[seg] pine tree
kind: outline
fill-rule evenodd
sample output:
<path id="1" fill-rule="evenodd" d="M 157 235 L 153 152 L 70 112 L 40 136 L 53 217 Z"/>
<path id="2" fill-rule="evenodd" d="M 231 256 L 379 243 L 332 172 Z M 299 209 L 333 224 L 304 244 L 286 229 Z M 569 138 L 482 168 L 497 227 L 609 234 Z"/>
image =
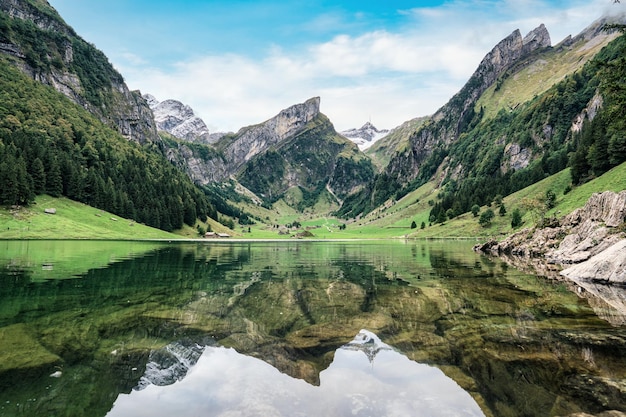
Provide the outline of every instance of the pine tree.
<path id="1" fill-rule="evenodd" d="M 520 227 L 522 224 L 522 218 L 520 210 L 517 208 L 515 208 L 512 213 L 511 222 L 511 227 L 515 229 L 516 228 Z"/>
<path id="2" fill-rule="evenodd" d="M 33 161 L 30 174 L 33 180 L 33 192 L 37 195 L 42 194 L 45 190 L 45 173 L 44 166 L 40 158 L 36 157 Z"/>
<path id="3" fill-rule="evenodd" d="M 46 193 L 53 197 L 61 197 L 63 190 L 63 186 L 60 166 L 55 155 L 49 158 L 49 165 L 47 170 L 46 175 L 45 187 Z"/>

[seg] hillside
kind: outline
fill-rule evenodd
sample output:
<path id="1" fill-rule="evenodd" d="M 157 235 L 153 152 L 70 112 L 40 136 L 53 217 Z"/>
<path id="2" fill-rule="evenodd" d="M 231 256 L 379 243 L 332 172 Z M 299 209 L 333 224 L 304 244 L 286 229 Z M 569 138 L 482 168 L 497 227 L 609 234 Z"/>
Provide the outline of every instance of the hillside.
<path id="1" fill-rule="evenodd" d="M 315 97 L 280 111 L 276 116 L 262 123 L 242 128 L 236 133 L 226 135 L 213 144 L 192 143 L 163 136 L 169 159 L 188 174 L 195 182 L 202 185 L 220 212 L 235 217 L 240 217 L 230 206 L 237 200 L 250 197 L 269 207 L 281 198 L 289 205 L 299 211 L 313 207 L 320 199 L 329 201 L 336 209 L 346 196 L 361 189 L 373 178 L 374 170 L 372 163 L 352 142 L 337 133 L 329 119 L 320 112 L 320 97 Z M 222 192 L 234 179 L 248 192 L 248 197 Z"/>
<path id="2" fill-rule="evenodd" d="M 380 171 L 389 165 L 391 158 L 397 153 L 404 152 L 409 144 L 409 139 L 412 133 L 419 129 L 422 124 L 427 123 L 428 117 L 419 117 L 408 121 L 390 131 L 387 135 L 376 142 L 364 152 L 372 159 L 372 161 Z"/>
<path id="3" fill-rule="evenodd" d="M 87 239 L 128 240 L 151 239 L 165 239 L 170 240 L 180 238 L 180 236 L 143 225 L 102 210 L 98 209 L 64 198 L 54 198 L 47 195 L 43 195 L 36 198 L 35 203 L 28 207 L 13 207 L 5 209 L 0 209 L 0 224 L 2 228 L 2 238 L 7 239 Z M 54 214 L 45 214 L 45 209 L 54 209 Z"/>
<path id="4" fill-rule="evenodd" d="M 105 55 L 78 35 L 46 1 L 26 0 L 0 0 L 0 54 L 30 78 L 55 89 L 94 115 L 102 122 L 128 139 L 143 144 L 159 142 L 155 124 L 148 106 L 139 92 L 131 92 L 126 85 L 121 74 L 115 70 Z"/>
<path id="5" fill-rule="evenodd" d="M 596 22 L 578 36 L 551 48 L 547 30 L 543 25 L 522 38 L 518 30 L 498 44 L 484 59 L 463 89 L 427 121 L 411 134 L 404 146 L 397 147 L 387 166 L 361 194 L 350 197 L 336 214 L 348 218 L 369 213 L 389 201 L 397 200 L 429 181 L 435 181 L 442 194 L 434 209 L 435 218 L 442 211 L 452 210 L 453 216 L 468 212 L 473 205 L 485 205 L 498 195 L 507 196 L 571 165 L 574 184 L 602 173 L 625 160 L 621 134 L 605 135 L 601 131 L 623 132 L 618 111 L 622 106 L 623 92 L 612 88 L 619 83 L 615 77 L 624 72 L 618 57 L 623 56 L 624 40 L 613 33 L 600 30 L 606 22 Z M 596 137 L 603 137 L 599 146 L 594 146 Z M 607 70 L 616 66 L 621 71 Z M 612 112 L 617 116 L 606 118 Z M 535 86 L 528 91 L 526 85 Z"/>
<path id="6" fill-rule="evenodd" d="M 315 204 L 321 194 L 328 193 L 340 200 L 361 187 L 373 177 L 373 169 L 369 160 L 360 152 L 355 144 L 337 134 L 329 120 L 321 114 L 307 124 L 305 129 L 289 140 L 276 145 L 265 152 L 251 159 L 237 176 L 240 183 L 266 201 L 271 203 L 281 198 L 291 189 L 297 187 L 303 194 L 302 199 L 296 204 L 300 208 L 309 207 Z"/>
<path id="7" fill-rule="evenodd" d="M 586 187 L 626 160 L 624 97 L 626 39 L 617 33 L 603 30 L 606 21 L 596 22 L 580 34 L 552 46 L 548 30 L 542 25 L 523 37 L 517 29 L 489 51 L 465 86 L 433 115 L 412 119 L 393 130 L 364 153 L 335 131 L 333 124 L 320 110 L 319 96 L 281 110 L 275 117 L 216 139 L 209 139 L 207 127 L 182 103 L 167 99 L 157 121 L 141 93 L 128 91 L 121 76 L 102 53 L 78 36 L 46 2 L 27 0 L 0 0 L 0 180 L 4 185 L 0 194 L 0 205 L 29 206 L 39 196 L 66 197 L 128 219 L 167 231 L 221 228 L 217 221 L 252 237 L 274 235 L 279 227 L 308 224 L 312 228 L 324 228 L 335 237 L 484 235 L 505 232 L 507 215 L 490 220 L 494 228 L 477 226 L 471 213 L 476 206 L 483 214 L 491 203 L 515 201 L 515 194 L 554 180 L 556 194 Z M 455 222 L 454 232 L 443 225 Z"/>
<path id="8" fill-rule="evenodd" d="M 217 213 L 204 194 L 180 171 L 170 164 L 163 153 L 161 141 L 156 132 L 151 112 L 140 95 L 128 92 L 121 76 L 116 72 L 102 53 L 76 35 L 47 3 L 30 1 L 1 1 L 0 6 L 0 24 L 2 44 L 0 52 L 0 180 L 4 185 L 0 194 L 0 205 L 29 205 L 37 195 L 63 196 L 147 225 L 169 231 L 182 228 L 184 224 L 194 226 L 198 218 L 203 221 L 210 217 L 216 219 Z"/>

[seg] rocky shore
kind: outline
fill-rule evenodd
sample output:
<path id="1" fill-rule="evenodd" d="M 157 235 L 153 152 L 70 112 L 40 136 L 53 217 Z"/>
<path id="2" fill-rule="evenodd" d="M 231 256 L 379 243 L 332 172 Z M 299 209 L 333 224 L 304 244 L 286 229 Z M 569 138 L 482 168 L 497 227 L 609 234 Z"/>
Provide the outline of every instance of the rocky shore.
<path id="1" fill-rule="evenodd" d="M 607 192 L 593 194 L 582 208 L 578 209 L 561 219 L 551 219 L 546 227 L 522 230 L 501 241 L 490 241 L 475 247 L 476 251 L 513 260 L 535 266 L 540 270 L 545 269 L 548 264 L 560 270 L 560 274 L 575 282 L 582 282 L 622 285 L 626 285 L 626 190 L 619 193 Z"/>

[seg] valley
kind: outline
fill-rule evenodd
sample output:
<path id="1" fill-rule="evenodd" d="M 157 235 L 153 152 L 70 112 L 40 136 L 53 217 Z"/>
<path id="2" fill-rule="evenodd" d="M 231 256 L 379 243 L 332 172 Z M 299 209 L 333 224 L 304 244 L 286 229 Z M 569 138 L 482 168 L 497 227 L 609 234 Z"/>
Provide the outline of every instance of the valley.
<path id="1" fill-rule="evenodd" d="M 577 34 L 555 42 L 544 23 L 525 34 L 514 28 L 487 52 L 464 85 L 432 114 L 415 114 L 398 126 L 378 126 L 376 113 L 359 128 L 338 131 L 325 110 L 325 89 L 307 89 L 310 95 L 263 113 L 272 115 L 229 132 L 210 131 L 216 122 L 185 103 L 182 84 L 171 85 L 172 96 L 129 89 L 123 75 L 94 44 L 80 36 L 46 0 L 0 0 L 0 248 L 0 415 L 133 416 L 150 408 L 153 415 L 187 414 L 201 409 L 205 415 L 414 415 L 428 408 L 429 415 L 524 416 L 622 416 L 626 411 L 626 306 L 624 302 L 626 221 L 626 16 L 600 17 Z M 200 67 L 201 86 L 218 95 L 225 83 L 243 113 L 239 92 L 249 84 L 205 75 Z M 319 50 L 301 48 L 308 53 L 328 52 L 326 71 L 339 63 L 346 85 L 354 75 L 351 61 L 338 59 L 328 44 Z M 272 58 L 296 72 L 322 71 L 282 60 L 280 48 L 272 46 Z M 253 93 L 280 96 L 282 92 L 262 89 Z M 234 72 L 247 61 L 232 58 Z"/>

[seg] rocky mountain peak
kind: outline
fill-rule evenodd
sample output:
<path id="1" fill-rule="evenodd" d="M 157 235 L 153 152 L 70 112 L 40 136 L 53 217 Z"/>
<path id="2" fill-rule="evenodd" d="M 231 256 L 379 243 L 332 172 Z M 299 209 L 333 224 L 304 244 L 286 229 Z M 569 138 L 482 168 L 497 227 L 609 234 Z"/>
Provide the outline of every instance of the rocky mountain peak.
<path id="1" fill-rule="evenodd" d="M 151 94 L 147 94 L 143 97 L 153 111 L 158 130 L 165 131 L 182 140 L 190 142 L 195 142 L 210 143 L 209 130 L 204 121 L 196 115 L 191 107 L 177 100 L 170 99 L 160 102 Z"/>
<path id="2" fill-rule="evenodd" d="M 551 46 L 551 39 L 548 30 L 543 23 L 538 27 L 531 31 L 524 37 L 522 41 L 523 47 L 530 52 L 534 50 Z"/>
<path id="3" fill-rule="evenodd" d="M 262 124 L 263 129 L 276 135 L 276 139 L 280 140 L 292 136 L 300 130 L 309 122 L 319 115 L 320 111 L 320 97 L 314 97 L 303 103 L 294 105 L 281 111 L 278 115 Z"/>
<path id="4" fill-rule="evenodd" d="M 283 110 L 276 116 L 258 125 L 242 128 L 237 134 L 238 138 L 229 149 L 229 153 L 233 160 L 244 162 L 250 160 L 254 156 L 264 151 L 269 147 L 295 135 L 304 129 L 305 126 L 320 114 L 320 97 L 314 97 L 303 103 L 297 104 Z"/>
<path id="5" fill-rule="evenodd" d="M 479 93 L 480 94 L 497 79 L 500 74 L 523 58 L 536 50 L 551 46 L 551 41 L 549 33 L 544 24 L 532 30 L 523 39 L 518 28 L 497 44 L 484 58 L 481 62 L 473 77 L 480 76 L 483 80 L 483 87 Z"/>
<path id="6" fill-rule="evenodd" d="M 314 97 L 303 103 L 297 104 L 282 110 L 274 117 L 262 123 L 242 128 L 235 134 L 228 134 L 226 140 L 219 137 L 210 138 L 220 150 L 224 158 L 213 158 L 208 161 L 195 157 L 189 149 L 183 149 L 182 158 L 189 174 L 197 182 L 203 184 L 222 181 L 235 174 L 240 168 L 254 157 L 266 151 L 272 147 L 288 140 L 305 130 L 309 123 L 320 116 L 320 97 Z M 158 101 L 152 97 L 146 97 L 147 101 L 154 103 Z M 171 154 L 169 159 L 177 159 L 176 155 Z M 156 110 L 161 104 L 155 104 Z M 180 112 L 184 112 L 181 107 Z"/>
<path id="7" fill-rule="evenodd" d="M 365 150 L 372 146 L 376 142 L 386 136 L 390 131 L 386 129 L 378 130 L 371 122 L 367 121 L 360 129 L 351 129 L 340 132 L 340 134 L 353 142 L 358 146 L 360 150 Z"/>

